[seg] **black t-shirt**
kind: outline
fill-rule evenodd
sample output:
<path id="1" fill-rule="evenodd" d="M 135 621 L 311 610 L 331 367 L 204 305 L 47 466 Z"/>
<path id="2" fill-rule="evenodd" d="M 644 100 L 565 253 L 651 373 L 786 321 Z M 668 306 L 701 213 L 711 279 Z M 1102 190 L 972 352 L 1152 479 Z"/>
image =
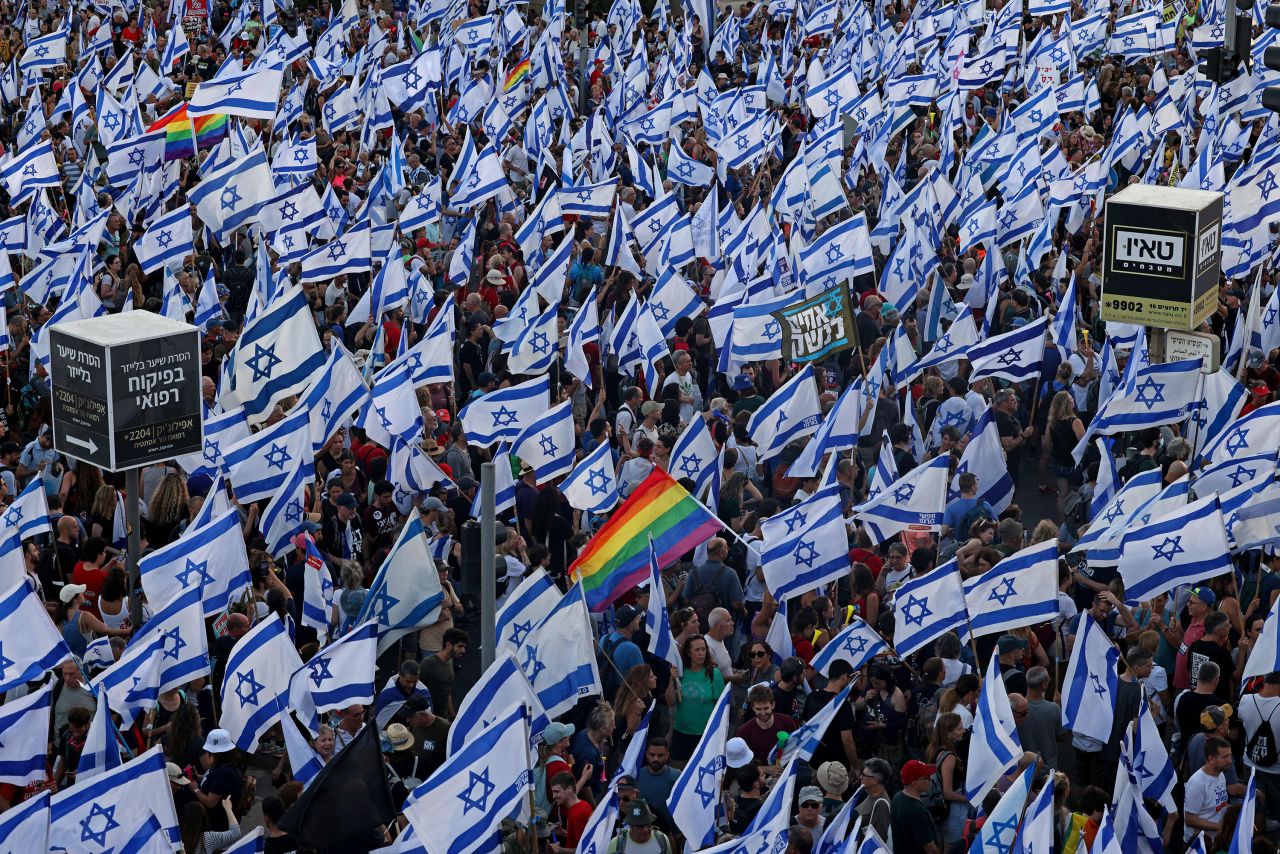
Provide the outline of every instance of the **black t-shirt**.
<path id="1" fill-rule="evenodd" d="M 1207 661 L 1213 661 L 1221 669 L 1217 692 L 1229 696 L 1231 692 L 1230 686 L 1235 685 L 1234 674 L 1235 666 L 1229 651 L 1226 647 L 1211 640 L 1202 637 L 1191 645 L 1188 652 L 1188 667 L 1192 689 L 1196 686 L 1200 666 Z"/>
<path id="2" fill-rule="evenodd" d="M 855 719 L 850 705 L 847 700 L 836 712 L 810 762 L 811 767 L 816 768 L 825 762 L 834 760 L 843 764 L 848 763 L 848 758 L 844 750 L 842 733 L 854 731 Z M 825 690 L 819 690 L 809 694 L 805 701 L 803 712 L 803 720 L 810 720 L 830 703 L 837 695 Z"/>
<path id="3" fill-rule="evenodd" d="M 373 505 L 366 509 L 363 517 L 364 537 L 366 541 L 368 550 L 371 553 L 383 548 L 388 548 L 394 543 L 394 533 L 399 524 L 400 517 L 395 505 L 391 504 L 384 508 Z"/>
<path id="4" fill-rule="evenodd" d="M 993 410 L 994 418 L 1000 439 L 1018 437 L 1023 429 L 1017 418 L 1000 411 Z M 1018 472 L 1021 468 L 1022 452 L 1022 447 L 1019 445 L 1014 448 L 1006 451 L 1007 460 L 1009 472 L 1016 482 Z"/>
<path id="5" fill-rule="evenodd" d="M 459 389 L 459 401 L 465 401 L 474 387 L 474 382 L 484 370 L 484 357 L 479 346 L 473 342 L 468 340 L 463 342 L 459 350 L 459 370 L 456 378 Z M 466 365 L 472 368 L 472 377 L 468 378 L 465 369 Z"/>
<path id="6" fill-rule="evenodd" d="M 235 766 L 228 764 L 212 767 L 205 775 L 199 786 L 200 790 L 207 794 L 216 794 L 222 798 L 231 797 L 233 804 L 240 795 L 243 784 L 242 775 Z M 220 805 L 213 809 L 206 808 L 212 829 L 216 831 L 228 830 L 226 812 Z"/>
<path id="7" fill-rule="evenodd" d="M 1226 701 L 1213 694 L 1202 694 L 1191 691 L 1185 691 L 1175 698 L 1174 708 L 1175 716 L 1183 736 L 1184 744 L 1196 733 L 1203 731 L 1200 721 L 1200 716 L 1204 709 L 1211 705 L 1222 705 Z"/>
<path id="8" fill-rule="evenodd" d="M 796 720 L 802 720 L 801 714 L 805 707 L 805 697 L 794 688 L 790 690 L 781 688 L 776 682 L 771 687 L 775 705 L 775 711 Z"/>
<path id="9" fill-rule="evenodd" d="M 934 822 L 927 809 L 920 800 L 900 791 L 892 798 L 890 824 L 892 837 L 894 841 L 894 854 L 923 854 L 930 843 L 940 846 L 940 839 Z"/>

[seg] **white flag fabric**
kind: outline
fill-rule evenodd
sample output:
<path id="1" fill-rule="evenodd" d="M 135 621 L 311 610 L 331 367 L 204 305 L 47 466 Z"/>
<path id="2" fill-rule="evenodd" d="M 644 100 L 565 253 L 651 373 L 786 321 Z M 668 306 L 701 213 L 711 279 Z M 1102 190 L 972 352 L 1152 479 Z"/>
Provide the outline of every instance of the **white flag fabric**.
<path id="1" fill-rule="evenodd" d="M 403 810 L 417 837 L 428 851 L 444 854 L 476 854 L 491 851 L 492 838 L 502 820 L 516 810 L 527 797 L 532 780 L 528 750 L 530 722 L 528 709 L 522 705 L 510 709 L 489 727 L 473 736 L 463 748 L 449 757 L 428 779 L 410 793 Z"/>
<path id="2" fill-rule="evenodd" d="M 725 753 L 732 701 L 733 686 L 726 686 L 712 711 L 698 744 L 676 781 L 667 800 L 667 806 L 674 822 L 694 850 L 708 846 L 714 841 L 716 812 L 711 806 L 720 800 L 722 783 L 726 767 Z"/>
<path id="3" fill-rule="evenodd" d="M 54 683 L 50 681 L 25 696 L 11 700 L 0 707 L 0 732 L 4 733 L 0 741 L 0 782 L 20 787 L 46 778 L 46 755 L 52 708 L 52 691 Z"/>
<path id="4" fill-rule="evenodd" d="M 155 608 L 163 607 L 189 589 L 200 588 L 205 616 L 212 617 L 226 610 L 228 603 L 253 585 L 238 510 L 232 509 L 221 514 L 208 524 L 197 529 L 189 529 L 179 538 L 139 560 L 139 570 L 148 601 Z"/>
<path id="5" fill-rule="evenodd" d="M 93 854 L 123 850 L 137 831 L 154 817 L 170 841 L 180 840 L 178 821 L 161 747 L 157 745 L 129 762 L 58 792 L 50 801 L 48 846 L 50 851 L 72 851 Z"/>
<path id="6" fill-rule="evenodd" d="M 966 763 L 965 794 L 975 807 L 980 806 L 991 787 L 1021 758 L 1022 750 L 1005 684 L 1000 674 L 999 653 L 995 649 L 985 672 L 973 723 L 969 753 Z"/>
<path id="7" fill-rule="evenodd" d="M 595 449 L 578 463 L 559 486 L 569 504 L 576 509 L 601 514 L 613 508 L 620 499 L 616 477 L 616 466 L 611 445 L 607 442 L 600 442 Z"/>
<path id="8" fill-rule="evenodd" d="M 131 640 L 130 645 L 146 645 L 157 638 L 162 639 L 165 647 L 161 662 L 160 692 L 168 691 L 210 671 L 205 626 L 199 589 L 192 588 L 179 596 L 153 616 Z"/>
<path id="9" fill-rule="evenodd" d="M 997 515 L 1003 512 L 1012 502 L 1015 489 L 997 427 L 992 416 L 994 411 L 986 409 L 971 429 L 971 437 L 964 449 L 951 484 L 957 498 L 959 493 L 958 480 L 960 474 L 971 473 L 978 477 L 979 492 L 977 496 L 979 501 L 986 501 Z M 953 532 L 957 540 L 967 536 L 969 532 Z"/>
<path id="10" fill-rule="evenodd" d="M 283 709 L 281 699 L 288 695 L 290 676 L 303 666 L 285 626 L 277 614 L 273 613 L 254 627 L 237 642 L 227 661 L 222 688 L 222 710 L 218 726 L 227 730 L 238 748 L 247 752 L 253 752 L 263 734 L 279 719 Z"/>
<path id="11" fill-rule="evenodd" d="M 971 578 L 964 583 L 966 608 L 969 616 L 969 625 L 963 635 L 983 636 L 1052 620 L 1058 611 L 1057 599 L 1059 555 L 1058 542 L 1055 538 L 1007 556 L 982 575 Z"/>
<path id="12" fill-rule="evenodd" d="M 99 701 L 95 707 L 88 730 L 86 734 L 76 772 L 76 781 L 82 782 L 121 766 L 120 748 L 109 709 L 105 703 Z"/>
<path id="13" fill-rule="evenodd" d="M 224 449 L 225 464 L 238 501 L 247 502 L 270 498 L 285 485 L 290 473 L 300 465 L 305 479 L 314 472 L 314 458 L 310 436 L 308 411 L 304 408 L 293 411 L 283 419 Z"/>
<path id="14" fill-rule="evenodd" d="M 228 74 L 220 73 L 212 79 L 198 83 L 195 91 L 188 103 L 187 115 L 193 118 L 217 114 L 269 120 L 275 118 L 277 103 L 280 96 L 283 76 L 283 66 L 261 66 Z M 239 65 L 231 65 L 235 70 Z"/>
<path id="15" fill-rule="evenodd" d="M 528 680 L 513 654 L 508 651 L 499 651 L 493 664 L 480 676 L 475 685 L 458 706 L 448 734 L 447 753 L 451 756 L 468 744 L 472 735 L 488 728 L 509 709 L 521 704 L 528 708 L 531 716 L 530 735 L 532 744 L 540 740 L 542 732 L 549 720 Z"/>
<path id="16" fill-rule="evenodd" d="M 466 404 L 459 413 L 459 421 L 463 426 L 470 444 L 488 448 L 499 440 L 515 440 L 526 425 L 531 424 L 550 409 L 550 376 L 543 375 L 514 386 L 493 391 Z"/>
<path id="17" fill-rule="evenodd" d="M 946 505 L 949 456 L 941 455 L 909 472 L 891 483 L 878 495 L 865 501 L 855 509 L 854 518 L 863 524 L 863 528 L 874 544 L 884 543 L 905 529 L 939 531 Z"/>
<path id="18" fill-rule="evenodd" d="M 519 654 L 520 664 L 549 717 L 554 718 L 571 709 L 581 697 L 601 694 L 601 684 L 597 666 L 591 619 L 586 607 L 583 585 L 578 582 L 561 598 L 546 617 L 528 634 Z"/>
<path id="19" fill-rule="evenodd" d="M 89 684 L 97 691 L 99 703 L 105 702 L 112 710 L 121 716 L 121 727 L 127 730 L 135 720 L 143 716 L 153 707 L 160 693 L 166 645 L 164 637 L 155 637 L 144 643 L 133 643 L 125 651 L 107 670 L 92 679 Z"/>
<path id="20" fill-rule="evenodd" d="M 324 647 L 290 676 L 288 686 L 288 706 L 315 735 L 319 731 L 312 726 L 318 714 L 356 704 L 369 705 L 375 700 L 375 675 L 377 654 L 377 625 L 371 621 L 363 623 Z"/>
<path id="21" fill-rule="evenodd" d="M 1218 496 L 1214 494 L 1184 506 L 1124 535 L 1122 542 L 1119 570 L 1124 580 L 1126 597 L 1140 601 L 1184 583 L 1198 582 L 1230 572 L 1233 566 Z"/>
<path id="22" fill-rule="evenodd" d="M 906 656 L 943 634 L 958 627 L 966 621 L 965 600 L 958 564 L 953 559 L 928 573 L 908 580 L 897 588 L 893 595 L 893 607 L 895 618 L 894 646 L 899 655 Z"/>
<path id="23" fill-rule="evenodd" d="M 388 553 L 367 592 L 357 623 L 375 619 L 379 628 L 378 651 L 380 655 L 407 633 L 432 624 L 438 617 L 443 600 L 443 594 L 420 515 L 414 514 L 405 525 Z"/>
<path id="24" fill-rule="evenodd" d="M 242 157 L 232 160 L 203 176 L 199 184 L 188 193 L 189 202 L 196 205 L 201 221 L 216 233 L 225 234 L 255 221 L 259 208 L 271 199 L 276 191 L 264 151 L 259 149 Z"/>
<path id="25" fill-rule="evenodd" d="M 1062 724 L 1073 732 L 1104 742 L 1109 740 L 1113 724 L 1119 654 L 1102 629 L 1087 612 L 1081 612 L 1064 683 L 1066 690 L 1062 706 Z"/>
<path id="26" fill-rule="evenodd" d="M 319 340 L 305 291 L 300 287 L 291 287 L 277 297 L 246 325 L 234 351 L 230 388 L 223 388 L 220 395 L 224 408 L 242 406 L 249 421 L 255 424 L 265 420 L 277 403 L 300 392 L 320 375 L 327 359 Z"/>
<path id="27" fill-rule="evenodd" d="M 807 364 L 777 390 L 751 415 L 747 428 L 758 449 L 758 458 L 763 461 L 778 453 L 793 440 L 810 435 L 816 431 L 821 421 L 821 409 L 812 365 Z"/>
<path id="28" fill-rule="evenodd" d="M 882 651 L 888 649 L 887 645 L 878 633 L 858 616 L 854 616 L 846 627 L 834 636 L 814 657 L 811 663 L 815 671 L 827 677 L 830 664 L 837 660 L 846 661 L 856 671 Z"/>
<path id="29" fill-rule="evenodd" d="M 498 654 L 505 650 L 515 655 L 520 652 L 533 629 L 549 615 L 560 600 L 562 595 L 555 583 L 543 568 L 539 567 L 533 569 L 505 599 L 495 617 L 495 632 Z"/>
<path id="30" fill-rule="evenodd" d="M 72 654 L 50 618 L 41 600 L 35 596 L 34 580 L 27 578 L 0 594 L 0 692 L 6 692 L 19 685 L 37 678 L 41 672 L 51 669 Z"/>
<path id="31" fill-rule="evenodd" d="M 1280 597 L 1276 598 L 1266 617 L 1260 637 L 1253 647 L 1241 674 L 1241 685 L 1251 678 L 1265 675 L 1272 672 L 1280 671 L 1280 615 Z"/>
<path id="32" fill-rule="evenodd" d="M 825 488 L 799 504 L 761 523 L 764 547 L 761 557 L 766 585 L 779 601 L 806 590 L 814 589 L 836 578 L 847 574 L 849 570 L 848 545 L 845 522 L 841 509 L 839 496 L 834 488 Z"/>

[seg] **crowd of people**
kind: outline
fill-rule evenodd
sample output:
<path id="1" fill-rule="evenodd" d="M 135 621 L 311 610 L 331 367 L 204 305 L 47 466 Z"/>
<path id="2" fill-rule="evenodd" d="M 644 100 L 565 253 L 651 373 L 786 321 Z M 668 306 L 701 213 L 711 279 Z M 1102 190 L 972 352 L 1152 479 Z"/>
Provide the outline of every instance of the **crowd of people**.
<path id="1" fill-rule="evenodd" d="M 852 833 L 897 854 L 962 852 L 984 837 L 1006 852 L 1049 785 L 1053 851 L 1271 851 L 1280 822 L 1279 676 L 1261 639 L 1280 590 L 1279 557 L 1268 546 L 1239 551 L 1228 570 L 1133 600 L 1116 565 L 1081 545 L 1122 483 L 1158 471 L 1157 493 L 1205 470 L 1195 415 L 1082 443 L 1100 411 L 1148 357 L 1137 327 L 1102 319 L 1104 197 L 1135 182 L 1225 191 L 1275 146 L 1277 124 L 1250 89 L 1204 86 L 1195 69 L 1224 13 L 1217 8 L 1082 4 L 792 3 L 656 6 L 425 4 L 228 4 L 39 4 L 0 9 L 4 166 L 47 141 L 58 173 L 34 191 L 7 177 L 1 230 L 10 253 L 0 500 L 12 507 L 37 484 L 49 525 L 11 542 L 70 657 L 18 685 L 3 671 L 24 639 L 0 617 L 0 681 L 6 706 L 52 684 L 47 754 L 39 773 L 0 783 L 0 813 L 74 786 L 102 695 L 95 686 L 161 609 L 129 575 L 125 501 L 140 501 L 143 555 L 191 537 L 206 501 L 227 499 L 222 470 L 173 459 L 141 470 L 141 495 L 125 495 L 125 479 L 55 450 L 47 329 L 65 319 L 148 310 L 199 324 L 202 395 L 207 420 L 224 416 L 240 340 L 281 296 L 301 288 L 324 357 L 347 354 L 366 383 L 435 334 L 454 335 L 445 372 L 417 385 L 413 441 L 437 477 L 410 484 L 386 435 L 344 419 L 315 455 L 302 518 L 282 546 L 264 521 L 273 498 L 235 502 L 250 579 L 207 624 L 209 665 L 128 720 L 110 709 L 125 758 L 161 748 L 185 851 L 216 854 L 260 826 L 259 851 L 419 851 L 400 806 L 449 759 L 448 735 L 479 669 L 478 618 L 542 572 L 568 592 L 583 547 L 656 469 L 711 507 L 723 530 L 659 569 L 661 586 L 621 589 L 593 619 L 598 686 L 538 731 L 530 797 L 478 851 L 588 853 L 593 819 L 615 807 L 609 854 L 668 854 L 758 833 L 780 790 L 787 852 L 836 851 Z M 369 616 L 380 570 L 413 519 L 429 542 L 440 605 L 379 656 L 373 700 L 323 712 L 313 730 L 292 708 L 247 752 L 220 721 L 225 682 L 254 627 L 279 617 L 304 663 Z M 300 179 L 278 175 L 278 195 L 307 184 L 318 213 L 307 240 L 334 239 L 370 218 L 389 240 L 334 276 L 314 277 L 278 220 L 231 230 L 197 224 L 189 253 L 151 271 L 144 238 L 156 216 L 186 208 L 203 176 L 257 149 L 312 158 Z M 948 564 L 967 582 L 1048 541 L 1058 543 L 1056 614 L 975 638 L 956 626 L 902 656 L 901 587 Z M 570 401 L 578 462 L 605 447 L 618 503 L 586 507 L 532 465 L 469 439 L 463 408 L 546 374 L 552 406 Z M 232 115 L 226 141 L 116 182 L 130 135 L 103 123 L 107 110 L 123 109 L 139 135 L 205 86 L 272 62 L 284 68 L 276 121 Z M 807 247 L 859 216 L 869 266 L 832 268 L 857 307 L 849 345 L 808 365 L 790 361 L 764 331 L 744 343 L 742 306 L 821 291 Z M 304 739 L 323 768 L 368 728 L 377 731 L 394 818 L 314 849 L 278 824 L 309 786 L 288 743 Z M 1249 276 L 1223 277 L 1205 331 L 1245 392 L 1218 428 L 1271 404 L 1279 389 L 1269 253 L 1235 247 Z M 846 566 L 779 603 L 766 583 L 769 520 L 832 487 L 847 525 Z M 846 391 L 862 395 L 850 441 L 794 474 L 823 419 L 776 448 L 759 443 L 759 418 L 800 371 L 812 369 L 821 416 L 846 418 Z M 1023 378 L 980 372 L 964 357 L 903 370 L 962 324 L 989 340 L 1051 318 L 1042 355 Z M 952 489 L 936 521 L 883 538 L 856 516 L 875 495 L 941 458 Z M 1077 639 L 1098 628 L 1115 656 L 1110 733 L 1098 739 L 1064 724 Z M 712 801 L 712 839 L 689 839 L 670 802 L 728 690 L 731 714 Z M 1021 751 L 976 798 L 965 780 L 995 661 Z M 498 513 L 497 603 L 481 602 L 475 567 L 481 467 L 496 457 L 510 469 L 514 506 Z M 1132 769 L 1132 740 L 1148 719 L 1176 778 L 1161 792 Z M 886 645 L 867 662 L 818 660 L 841 632 L 865 623 Z M 715 446 L 710 490 L 672 454 L 699 421 Z M 615 181 L 602 212 L 560 213 L 556 192 Z M 531 374 L 525 334 L 547 310 L 560 346 Z M 998 435 L 999 467 L 976 472 L 961 461 L 989 422 Z M 1120 841 L 1110 835 L 1128 777 L 1140 781 L 1142 813 Z M 328 583 L 321 630 L 303 618 L 314 554 Z M 1000 138 L 1044 91 L 1058 92 L 1053 117 Z M 962 88 L 933 79 L 973 74 L 972 58 L 998 55 L 1007 70 Z M 786 742 L 816 718 L 826 721 L 818 744 L 792 763 Z M 1150 12 L 1145 51 L 1117 46 L 1122 22 Z M 254 428 L 270 429 L 305 395 L 305 386 L 275 398 Z M 665 609 L 679 664 L 663 655 L 650 614 Z M 52 66 L 30 52 L 62 31 L 64 51 Z M 55 290 L 46 281 L 62 256 L 85 259 Z M 462 206 L 473 172 L 500 189 Z M 398 266 L 405 293 L 387 305 L 388 265 Z M 1006 792 L 1020 797 L 1008 835 L 986 822 L 1008 819 Z M 662 115 L 670 129 L 653 138 L 644 116 Z M 351 104 L 352 118 L 338 125 L 326 106 Z M 928 77 L 924 101 L 898 83 Z M 671 291 L 690 294 L 666 323 Z M 836 113 L 813 93 L 837 93 Z M 1035 162 L 1025 181 L 1009 167 Z"/>

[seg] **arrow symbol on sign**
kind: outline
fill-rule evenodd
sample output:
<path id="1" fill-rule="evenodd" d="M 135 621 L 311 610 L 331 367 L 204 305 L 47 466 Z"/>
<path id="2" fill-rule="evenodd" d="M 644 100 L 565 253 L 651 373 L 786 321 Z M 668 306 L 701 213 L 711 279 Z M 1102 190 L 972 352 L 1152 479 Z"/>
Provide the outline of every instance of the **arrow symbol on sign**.
<path id="1" fill-rule="evenodd" d="M 86 449 L 91 454 L 96 453 L 99 447 L 91 437 L 88 441 L 72 436 L 67 436 L 67 443 L 79 446 Z"/>

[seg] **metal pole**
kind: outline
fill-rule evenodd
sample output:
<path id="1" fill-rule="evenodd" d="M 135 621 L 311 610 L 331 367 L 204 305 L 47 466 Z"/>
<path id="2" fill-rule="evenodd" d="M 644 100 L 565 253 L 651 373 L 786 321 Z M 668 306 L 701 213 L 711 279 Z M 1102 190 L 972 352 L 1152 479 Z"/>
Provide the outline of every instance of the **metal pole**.
<path id="1" fill-rule="evenodd" d="M 494 661 L 496 648 L 495 609 L 497 596 L 495 571 L 496 553 L 496 537 L 495 526 L 496 508 L 495 463 L 486 461 L 481 467 L 480 567 L 481 659 L 481 671 L 486 670 Z"/>
<path id="2" fill-rule="evenodd" d="M 139 512 L 140 490 L 140 468 L 131 468 L 126 471 L 126 488 L 127 568 L 130 585 L 130 620 L 135 630 L 142 625 L 142 612 L 141 599 L 137 592 L 140 587 L 139 561 L 140 553 L 140 531 Z"/>

